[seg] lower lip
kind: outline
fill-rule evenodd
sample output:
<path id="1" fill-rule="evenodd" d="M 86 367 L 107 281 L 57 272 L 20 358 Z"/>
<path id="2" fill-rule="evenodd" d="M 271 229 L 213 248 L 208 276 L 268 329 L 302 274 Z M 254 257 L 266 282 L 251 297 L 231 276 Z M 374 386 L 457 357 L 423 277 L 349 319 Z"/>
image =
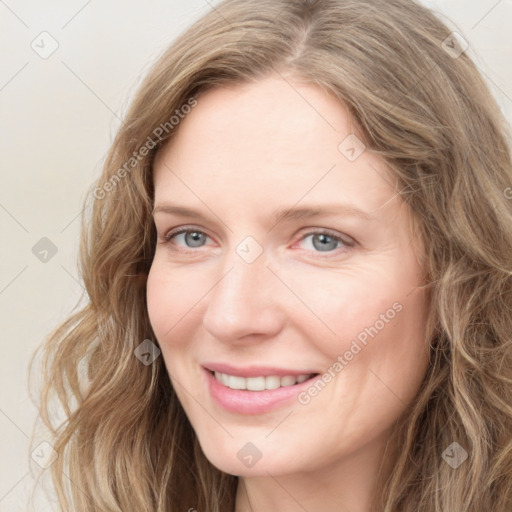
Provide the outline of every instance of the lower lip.
<path id="1" fill-rule="evenodd" d="M 209 370 L 204 369 L 210 393 L 213 399 L 222 407 L 228 411 L 243 414 L 261 414 L 275 410 L 283 406 L 292 399 L 297 397 L 300 392 L 310 386 L 318 375 L 315 376 L 301 383 L 290 386 L 281 387 L 273 390 L 254 391 L 242 390 L 235 390 L 228 387 L 219 382 Z"/>

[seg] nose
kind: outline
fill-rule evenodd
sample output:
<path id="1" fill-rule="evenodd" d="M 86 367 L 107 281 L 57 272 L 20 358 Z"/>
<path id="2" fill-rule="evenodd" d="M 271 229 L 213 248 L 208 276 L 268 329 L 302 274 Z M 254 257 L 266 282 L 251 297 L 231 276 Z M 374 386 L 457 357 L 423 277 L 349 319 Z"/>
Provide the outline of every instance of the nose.
<path id="1" fill-rule="evenodd" d="M 283 287 L 272 271 L 267 268 L 267 263 L 263 254 L 253 263 L 247 263 L 235 253 L 225 264 L 222 275 L 207 296 L 207 304 L 203 319 L 203 324 L 206 330 L 219 341 L 232 343 L 241 342 L 246 343 L 251 339 L 260 341 L 264 338 L 276 336 L 282 328 L 286 318 L 284 305 Z"/>

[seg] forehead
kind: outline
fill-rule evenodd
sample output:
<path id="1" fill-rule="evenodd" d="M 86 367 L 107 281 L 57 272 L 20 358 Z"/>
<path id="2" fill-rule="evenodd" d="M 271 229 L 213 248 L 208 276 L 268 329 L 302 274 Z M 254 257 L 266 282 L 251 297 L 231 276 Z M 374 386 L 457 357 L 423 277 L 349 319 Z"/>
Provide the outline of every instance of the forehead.
<path id="1" fill-rule="evenodd" d="M 364 148 L 356 123 L 348 114 L 346 107 L 336 98 L 314 85 L 296 82 L 276 76 L 270 77 L 246 84 L 209 90 L 198 98 L 198 105 L 182 120 L 174 137 L 158 154 L 154 165 L 155 203 L 162 200 L 187 199 L 197 205 L 200 200 L 218 202 L 228 201 L 239 211 L 249 208 L 279 207 L 280 203 L 353 201 L 373 212 L 396 194 L 394 179 L 383 160 Z"/>

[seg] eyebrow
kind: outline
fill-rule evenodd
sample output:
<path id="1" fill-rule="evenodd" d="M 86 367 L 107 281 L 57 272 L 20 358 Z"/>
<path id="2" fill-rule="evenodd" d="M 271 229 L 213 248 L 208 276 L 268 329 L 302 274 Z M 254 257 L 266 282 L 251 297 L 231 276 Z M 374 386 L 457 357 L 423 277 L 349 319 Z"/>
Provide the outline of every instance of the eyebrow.
<path id="1" fill-rule="evenodd" d="M 288 222 L 317 217 L 322 216 L 343 216 L 358 217 L 367 221 L 372 221 L 377 220 L 375 216 L 353 205 L 336 203 L 337 204 L 328 205 L 304 207 L 280 208 L 271 213 L 274 225 L 280 222 Z M 152 212 L 153 216 L 157 213 L 163 213 L 172 214 L 180 216 L 197 218 L 203 220 L 208 220 L 208 216 L 199 211 L 178 205 L 164 203 L 156 205 Z"/>

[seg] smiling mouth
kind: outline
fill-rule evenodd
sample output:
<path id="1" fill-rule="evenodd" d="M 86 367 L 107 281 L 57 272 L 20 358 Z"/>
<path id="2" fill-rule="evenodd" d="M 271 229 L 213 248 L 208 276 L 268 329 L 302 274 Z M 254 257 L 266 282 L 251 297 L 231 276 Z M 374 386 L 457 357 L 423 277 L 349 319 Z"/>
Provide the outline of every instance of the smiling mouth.
<path id="1" fill-rule="evenodd" d="M 273 375 L 264 376 L 246 377 L 231 375 L 217 371 L 210 371 L 217 381 L 229 388 L 235 390 L 261 391 L 278 389 L 284 387 L 290 387 L 304 382 L 318 375 L 317 373 L 281 376 Z"/>

